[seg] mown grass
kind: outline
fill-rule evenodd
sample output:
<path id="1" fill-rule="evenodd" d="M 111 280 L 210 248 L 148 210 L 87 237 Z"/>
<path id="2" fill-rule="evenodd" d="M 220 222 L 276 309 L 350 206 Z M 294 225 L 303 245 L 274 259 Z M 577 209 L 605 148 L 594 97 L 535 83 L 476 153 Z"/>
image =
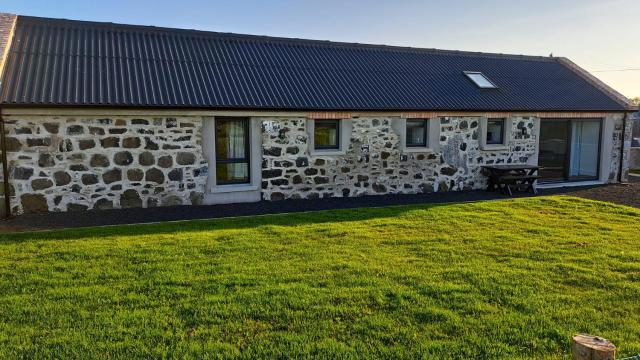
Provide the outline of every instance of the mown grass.
<path id="1" fill-rule="evenodd" d="M 276 357 L 379 358 L 566 358 L 570 351 L 570 335 L 583 331 L 611 339 L 625 356 L 640 352 L 640 210 L 570 197 L 539 197 L 533 198 L 461 204 L 406 206 L 135 226 L 125 226 L 24 234 L 0 235 L 0 358 L 271 358 Z"/>
<path id="2" fill-rule="evenodd" d="M 630 173 L 640 175 L 640 169 L 630 169 Z"/>

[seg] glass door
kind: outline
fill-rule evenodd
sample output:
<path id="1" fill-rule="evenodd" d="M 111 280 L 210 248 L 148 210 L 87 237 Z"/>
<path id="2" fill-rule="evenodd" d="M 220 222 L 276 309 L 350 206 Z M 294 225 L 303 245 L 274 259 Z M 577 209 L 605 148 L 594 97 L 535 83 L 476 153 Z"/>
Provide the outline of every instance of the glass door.
<path id="1" fill-rule="evenodd" d="M 599 171 L 601 127 L 601 120 L 567 119 L 541 119 L 538 165 L 540 169 L 541 182 L 580 181 L 597 179 Z"/>
<path id="2" fill-rule="evenodd" d="M 573 180 L 585 180 L 597 178 L 599 168 L 600 138 L 600 120 L 594 121 L 575 121 L 571 122 L 571 153 L 569 174 L 569 178 Z"/>
<path id="3" fill-rule="evenodd" d="M 566 120 L 554 119 L 541 119 L 538 166 L 540 167 L 539 174 L 541 177 L 541 181 L 547 182 L 562 181 L 566 181 L 566 174 L 569 137 L 569 128 Z"/>

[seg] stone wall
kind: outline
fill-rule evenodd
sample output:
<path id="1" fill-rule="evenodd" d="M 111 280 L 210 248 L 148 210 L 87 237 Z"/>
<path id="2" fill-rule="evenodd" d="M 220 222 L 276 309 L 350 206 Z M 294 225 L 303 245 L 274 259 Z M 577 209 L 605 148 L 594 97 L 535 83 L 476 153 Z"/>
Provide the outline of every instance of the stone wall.
<path id="1" fill-rule="evenodd" d="M 0 219 L 4 218 L 7 216 L 7 212 L 5 200 L 5 196 L 4 175 L 3 166 L 2 147 L 2 143 L 3 139 L 1 135 L 0 138 Z"/>
<path id="2" fill-rule="evenodd" d="M 12 212 L 59 211 L 176 205 L 201 204 L 205 196 L 209 165 L 202 151 L 202 132 L 204 120 L 199 116 L 88 117 L 76 116 L 30 116 L 8 115 L 6 119 L 8 156 L 12 189 Z M 439 151 L 403 151 L 393 125 L 400 117 L 353 117 L 350 139 L 343 155 L 327 155 L 309 151 L 308 119 L 301 117 L 260 117 L 262 164 L 262 198 L 266 200 L 356 196 L 378 194 L 415 193 L 481 189 L 487 184 L 481 169 L 484 164 L 537 163 L 537 128 L 540 120 L 535 117 L 511 117 L 512 125 L 508 148 L 487 151 L 480 148 L 480 117 L 438 117 L 433 119 L 439 128 Z M 603 170 L 611 182 L 617 181 L 622 131 L 622 115 L 611 115 L 608 119 L 610 132 L 605 134 L 611 155 Z M 629 145 L 631 125 L 629 121 L 625 146 Z M 628 152 L 625 152 L 625 169 L 628 164 Z"/>
<path id="3" fill-rule="evenodd" d="M 609 182 L 616 182 L 618 179 L 618 175 L 620 168 L 620 159 L 621 147 L 624 146 L 623 157 L 623 168 L 622 181 L 627 181 L 629 174 L 629 162 L 633 123 L 628 118 L 626 122 L 626 128 L 623 128 L 623 122 L 624 114 L 610 116 L 614 123 L 612 146 L 612 160 L 610 164 Z M 622 141 L 624 131 L 624 144 Z"/>
<path id="4" fill-rule="evenodd" d="M 440 121 L 440 151 L 436 153 L 430 151 L 403 153 L 398 138 L 390 124 L 400 118 L 388 117 L 362 117 L 353 119 L 353 128 L 346 154 L 334 156 L 311 155 L 308 146 L 307 120 L 303 118 L 263 119 L 263 170 L 262 177 L 263 199 L 276 200 L 291 198 L 305 198 L 358 196 L 372 194 L 405 193 L 479 189 L 486 185 L 486 178 L 480 174 L 482 164 L 507 163 L 527 163 L 536 152 L 536 140 L 534 134 L 534 119 L 526 117 L 512 117 L 513 125 L 509 149 L 497 151 L 481 151 L 479 145 L 479 117 L 441 117 L 431 121 Z"/>
<path id="5" fill-rule="evenodd" d="M 64 211 L 189 204 L 201 203 L 208 172 L 207 162 L 203 158 L 200 144 L 202 123 L 201 117 L 53 117 L 37 116 L 25 117 L 5 116 L 7 131 L 8 161 L 10 169 L 10 178 L 15 194 L 12 198 L 12 212 Z"/>

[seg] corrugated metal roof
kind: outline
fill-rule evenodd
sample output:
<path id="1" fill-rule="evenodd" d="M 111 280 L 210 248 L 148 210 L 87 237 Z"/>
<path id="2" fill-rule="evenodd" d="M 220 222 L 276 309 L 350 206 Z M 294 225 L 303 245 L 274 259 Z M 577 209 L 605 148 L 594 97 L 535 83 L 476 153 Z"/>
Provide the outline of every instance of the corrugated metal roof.
<path id="1" fill-rule="evenodd" d="M 476 110 L 489 111 L 602 110 L 615 111 L 624 110 L 623 106 L 573 71 L 552 58 L 473 53 L 255 36 L 19 16 L 1 85 L 1 100 L 4 104 L 56 106 L 122 106 L 253 109 L 357 110 Z M 498 89 L 480 89 L 464 75 L 463 71 L 480 71 L 497 85 Z"/>

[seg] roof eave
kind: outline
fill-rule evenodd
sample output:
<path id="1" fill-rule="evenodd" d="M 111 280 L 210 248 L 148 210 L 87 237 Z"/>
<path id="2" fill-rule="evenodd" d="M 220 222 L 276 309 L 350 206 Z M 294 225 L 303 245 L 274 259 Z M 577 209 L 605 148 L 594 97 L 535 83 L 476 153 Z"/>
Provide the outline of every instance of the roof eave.
<path id="1" fill-rule="evenodd" d="M 279 111 L 283 112 L 287 111 L 318 112 L 463 112 L 472 113 L 485 112 L 489 113 L 493 112 L 498 113 L 512 112 L 521 113 L 543 113 L 547 112 L 562 113 L 582 112 L 587 113 L 624 113 L 637 111 L 638 107 L 634 105 L 635 109 L 624 108 L 616 109 L 556 109 L 552 108 L 546 109 L 524 109 L 520 108 L 506 109 L 474 108 L 475 109 L 463 108 L 349 108 L 310 108 L 302 107 L 298 108 L 276 107 L 269 107 L 227 106 L 204 106 L 182 105 L 134 105 L 112 104 L 43 104 L 0 103 L 0 107 L 5 108 L 35 108 L 82 109 L 125 109 L 130 110 L 134 109 L 143 110 L 190 110 L 213 111 Z"/>
<path id="2" fill-rule="evenodd" d="M 556 57 L 557 61 L 571 70 L 604 93 L 610 98 L 619 104 L 624 108 L 623 112 L 633 112 L 638 111 L 638 106 L 632 103 L 631 100 L 584 69 L 566 57 Z"/>

